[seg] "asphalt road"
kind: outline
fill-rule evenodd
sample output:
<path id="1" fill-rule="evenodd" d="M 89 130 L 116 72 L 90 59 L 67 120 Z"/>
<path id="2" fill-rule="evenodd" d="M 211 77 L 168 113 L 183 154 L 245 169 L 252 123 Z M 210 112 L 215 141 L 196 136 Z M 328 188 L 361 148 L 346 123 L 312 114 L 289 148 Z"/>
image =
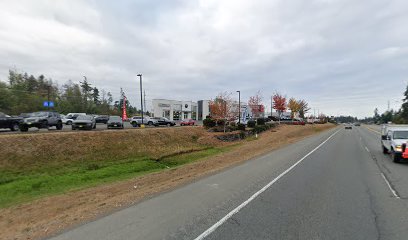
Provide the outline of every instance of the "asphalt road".
<path id="1" fill-rule="evenodd" d="M 316 135 L 219 173 L 154 197 L 110 215 L 67 231 L 51 239 L 112 239 L 275 239 L 408 239 L 408 208 L 407 204 L 408 190 L 408 163 L 394 164 L 388 156 L 382 154 L 379 133 L 362 126 L 347 130 L 342 127 Z"/>

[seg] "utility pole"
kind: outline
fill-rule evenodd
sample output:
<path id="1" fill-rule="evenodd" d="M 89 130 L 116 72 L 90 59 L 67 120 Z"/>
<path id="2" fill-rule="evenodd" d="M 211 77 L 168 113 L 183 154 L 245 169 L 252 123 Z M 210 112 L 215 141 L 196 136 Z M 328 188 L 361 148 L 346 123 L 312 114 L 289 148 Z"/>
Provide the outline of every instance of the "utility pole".
<path id="1" fill-rule="evenodd" d="M 141 108 L 142 122 L 142 126 L 144 123 L 144 115 L 143 110 L 144 112 L 143 107 L 143 96 L 142 92 L 143 94 L 142 87 L 142 74 L 138 74 L 137 76 L 139 76 L 140 80 L 140 88 L 141 104 Z"/>
<path id="2" fill-rule="evenodd" d="M 241 116 L 241 114 L 240 109 L 241 111 L 240 106 L 240 91 L 235 91 L 238 92 L 239 96 L 238 107 L 238 114 L 239 112 L 238 117 L 238 124 L 240 124 Z"/>
<path id="3" fill-rule="evenodd" d="M 144 107 L 145 111 L 147 111 L 146 104 L 146 94 L 144 90 Z"/>
<path id="4" fill-rule="evenodd" d="M 273 96 L 271 96 L 271 119 L 272 119 L 273 105 Z"/>

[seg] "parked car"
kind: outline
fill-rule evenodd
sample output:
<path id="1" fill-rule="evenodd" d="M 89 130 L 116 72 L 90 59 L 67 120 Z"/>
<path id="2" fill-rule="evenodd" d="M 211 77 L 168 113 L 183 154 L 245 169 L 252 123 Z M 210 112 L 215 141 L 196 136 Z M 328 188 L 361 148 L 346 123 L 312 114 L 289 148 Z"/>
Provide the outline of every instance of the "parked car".
<path id="1" fill-rule="evenodd" d="M 151 118 L 147 116 L 143 118 L 143 124 L 151 126 L 157 126 L 159 125 L 157 120 L 155 118 Z M 134 116 L 129 120 L 130 124 L 134 127 L 137 127 L 141 125 L 142 123 L 142 117 L 140 116 Z"/>
<path id="2" fill-rule="evenodd" d="M 118 128 L 123 129 L 124 127 L 122 118 L 119 116 L 110 116 L 107 122 L 107 129 L 116 128 Z"/>
<path id="3" fill-rule="evenodd" d="M 23 120 L 23 118 L 19 117 L 12 117 L 1 112 L 0 113 L 0 128 L 8 128 L 12 131 L 18 131 L 19 129 L 20 124 Z"/>
<path id="4" fill-rule="evenodd" d="M 79 115 L 72 123 L 72 130 L 83 129 L 91 130 L 96 128 L 96 122 L 93 116 L 91 115 Z"/>
<path id="5" fill-rule="evenodd" d="M 164 117 L 157 117 L 153 119 L 157 120 L 157 124 L 160 125 L 170 126 L 174 126 L 176 125 L 175 121 L 172 121 Z"/>
<path id="6" fill-rule="evenodd" d="M 22 113 L 18 116 L 21 118 L 26 118 L 30 117 L 31 113 Z"/>
<path id="7" fill-rule="evenodd" d="M 194 126 L 196 123 L 196 121 L 192 119 L 185 119 L 180 122 L 180 126 Z"/>
<path id="8" fill-rule="evenodd" d="M 79 115 L 77 114 L 73 114 L 75 115 L 67 115 L 63 118 L 62 119 L 62 123 L 66 125 L 71 125 L 74 120 L 76 120 Z"/>
<path id="9" fill-rule="evenodd" d="M 39 112 L 35 112 L 30 115 L 30 117 L 24 119 L 20 124 L 20 130 L 24 132 L 28 131 L 28 129 L 32 127 L 41 128 L 47 128 L 55 126 L 57 130 L 62 130 L 63 126 L 62 121 L 60 116 L 57 112 L 41 111 Z"/>
<path id="10" fill-rule="evenodd" d="M 100 123 L 107 124 L 107 123 L 110 118 L 109 116 L 105 115 L 99 115 L 95 117 L 95 119 L 96 123 Z"/>

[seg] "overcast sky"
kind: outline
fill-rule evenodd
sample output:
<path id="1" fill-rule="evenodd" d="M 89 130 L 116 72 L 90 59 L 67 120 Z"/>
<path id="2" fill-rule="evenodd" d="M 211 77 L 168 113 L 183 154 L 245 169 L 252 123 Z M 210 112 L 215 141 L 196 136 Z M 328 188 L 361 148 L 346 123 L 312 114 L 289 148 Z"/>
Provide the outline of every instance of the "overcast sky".
<path id="1" fill-rule="evenodd" d="M 402 0 L 203 0 L 155 1 L 151 0 L 83 1 L 65 0 L 35 1 L 1 0 L 0 5 L 0 80 L 6 81 L 10 68 L 36 75 L 43 74 L 62 84 L 70 79 L 78 83 L 84 74 L 91 83 L 118 96 L 121 86 L 133 105 L 140 106 L 139 84 L 137 74 L 142 72 L 148 103 L 155 98 L 195 101 L 214 98 L 219 92 L 241 90 L 243 101 L 261 89 L 266 106 L 270 107 L 270 96 L 277 91 L 290 97 L 302 98 L 309 102 L 312 108 L 330 115 L 372 116 L 374 108 L 378 107 L 381 112 L 386 110 L 388 100 L 393 108 L 398 108 L 408 81 L 408 1 Z"/>

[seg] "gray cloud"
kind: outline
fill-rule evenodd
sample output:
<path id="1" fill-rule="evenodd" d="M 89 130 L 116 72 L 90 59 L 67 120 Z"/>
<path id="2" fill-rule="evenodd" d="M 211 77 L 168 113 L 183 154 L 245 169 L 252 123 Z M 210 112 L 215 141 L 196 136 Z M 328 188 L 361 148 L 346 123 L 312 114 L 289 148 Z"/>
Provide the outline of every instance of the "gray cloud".
<path id="1" fill-rule="evenodd" d="M 269 0 L 253 1 L 241 0 L 217 1 L 213 0 L 189 1 L 129 1 L 17 1 L 7 0 L 0 3 L 0 79 L 6 80 L 8 69 L 14 67 L 37 75 L 43 74 L 56 80 L 61 84 L 68 80 L 79 81 L 84 74 L 98 87 L 104 88 L 118 96 L 119 88 L 123 88 L 134 105 L 139 105 L 137 73 L 143 73 L 148 99 L 163 98 L 186 100 L 211 99 L 219 92 L 241 90 L 244 99 L 261 89 L 267 106 L 271 94 L 276 91 L 309 101 L 312 108 L 328 114 L 352 114 L 360 117 L 372 115 L 373 109 L 378 106 L 383 112 L 389 99 L 393 107 L 397 107 L 407 82 L 408 46 L 408 33 L 406 29 L 408 2 L 400 0 L 365 0 L 361 1 L 345 0 L 322 0 L 300 1 Z"/>

